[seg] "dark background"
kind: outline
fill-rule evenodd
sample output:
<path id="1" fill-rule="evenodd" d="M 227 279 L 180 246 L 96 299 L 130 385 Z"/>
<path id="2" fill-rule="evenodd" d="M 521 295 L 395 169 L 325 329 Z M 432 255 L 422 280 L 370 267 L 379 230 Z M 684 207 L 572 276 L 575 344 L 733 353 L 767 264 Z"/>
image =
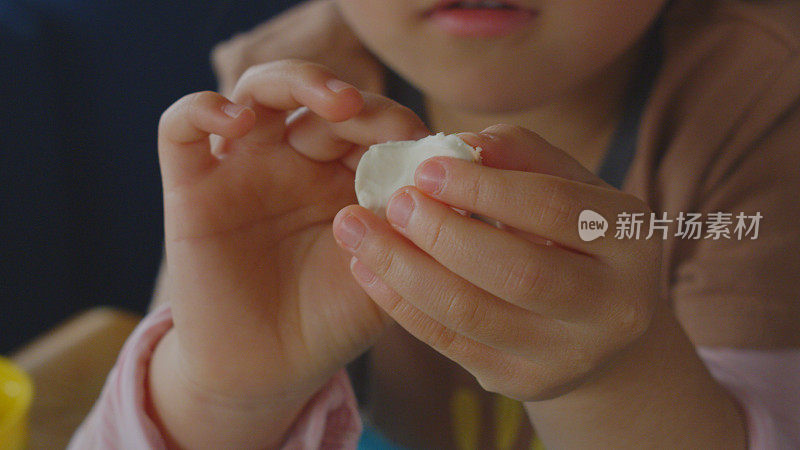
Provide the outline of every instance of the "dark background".
<path id="1" fill-rule="evenodd" d="M 96 305 L 111 305 L 143 313 L 149 302 L 160 258 L 163 238 L 161 196 L 156 147 L 157 122 L 162 111 L 181 96 L 194 91 L 216 88 L 208 56 L 213 45 L 253 26 L 298 1 L 238 1 L 0 0 L 0 186 L 0 302 L 0 353 L 5 354 L 74 313 Z"/>

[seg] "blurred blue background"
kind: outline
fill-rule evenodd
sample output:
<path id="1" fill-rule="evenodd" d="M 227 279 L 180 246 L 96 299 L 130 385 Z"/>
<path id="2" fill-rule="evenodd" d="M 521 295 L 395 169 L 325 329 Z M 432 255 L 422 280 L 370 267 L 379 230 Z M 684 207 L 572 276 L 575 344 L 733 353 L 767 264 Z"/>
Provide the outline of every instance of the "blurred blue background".
<path id="1" fill-rule="evenodd" d="M 113 305 L 143 313 L 149 301 L 162 251 L 162 208 L 156 149 L 157 122 L 162 111 L 182 95 L 199 90 L 216 88 L 208 56 L 212 46 L 237 32 L 247 30 L 298 1 L 176 1 L 54 0 L 0 1 L 0 151 L 3 157 L 0 166 L 0 258 L 3 273 L 0 277 L 0 353 L 7 353 L 75 312 L 97 305 Z"/>

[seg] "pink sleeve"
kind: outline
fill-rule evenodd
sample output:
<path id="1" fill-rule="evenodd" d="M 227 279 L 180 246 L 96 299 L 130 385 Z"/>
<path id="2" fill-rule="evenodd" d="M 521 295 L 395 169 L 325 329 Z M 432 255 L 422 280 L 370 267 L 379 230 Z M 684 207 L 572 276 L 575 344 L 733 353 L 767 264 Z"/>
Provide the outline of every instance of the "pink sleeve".
<path id="1" fill-rule="evenodd" d="M 739 401 L 747 419 L 749 448 L 757 450 L 792 449 L 800 449 L 800 349 L 768 350 L 720 349 L 701 347 L 698 352 L 713 376 Z"/>
<path id="2" fill-rule="evenodd" d="M 124 345 L 115 366 L 109 374 L 99 399 L 86 419 L 72 438 L 68 449 L 166 449 L 158 428 L 145 412 L 146 386 L 145 382 L 151 354 L 159 340 L 172 326 L 171 310 L 166 304 L 147 315 L 137 327 Z M 355 398 L 346 373 L 343 369 L 335 375 L 310 401 L 290 431 L 283 447 L 287 449 L 356 448 L 361 431 L 361 422 Z"/>

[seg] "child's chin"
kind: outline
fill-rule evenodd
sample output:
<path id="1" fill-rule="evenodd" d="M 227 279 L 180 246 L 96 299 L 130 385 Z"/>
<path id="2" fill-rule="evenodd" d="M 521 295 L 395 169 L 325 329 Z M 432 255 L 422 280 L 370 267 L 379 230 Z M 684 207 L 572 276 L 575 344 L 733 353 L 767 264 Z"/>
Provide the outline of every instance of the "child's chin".
<path id="1" fill-rule="evenodd" d="M 510 94 L 506 92 L 492 92 L 491 90 L 473 91 L 473 95 L 465 95 L 461 93 L 456 94 L 445 100 L 446 103 L 461 109 L 477 113 L 492 114 L 510 113 L 522 111 L 536 107 L 543 99 L 538 99 L 533 96 L 529 96 L 516 94 Z M 475 92 L 480 92 L 480 94 L 475 94 Z"/>
<path id="2" fill-rule="evenodd" d="M 444 103 L 460 109 L 489 114 L 492 113 L 517 112 L 531 109 L 546 102 L 556 88 L 555 83 L 533 82 L 527 79 L 520 79 L 516 77 L 505 77 L 501 74 L 476 72 L 463 74 L 454 73 L 450 76 L 444 77 L 448 81 L 437 80 L 427 86 L 423 85 L 423 89 L 435 98 Z"/>

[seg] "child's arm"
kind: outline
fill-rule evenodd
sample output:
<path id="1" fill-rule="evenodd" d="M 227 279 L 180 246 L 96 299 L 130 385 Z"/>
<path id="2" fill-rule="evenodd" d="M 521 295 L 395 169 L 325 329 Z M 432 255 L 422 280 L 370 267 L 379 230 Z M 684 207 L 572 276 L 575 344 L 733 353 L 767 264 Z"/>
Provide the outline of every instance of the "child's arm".
<path id="1" fill-rule="evenodd" d="M 68 448 L 77 450 L 115 448 L 122 444 L 127 448 L 167 449 L 167 442 L 152 418 L 152 407 L 149 403 L 150 395 L 147 382 L 149 362 L 155 347 L 172 326 L 172 316 L 168 305 L 162 305 L 152 312 L 140 323 L 127 341 L 114 368 L 109 375 L 100 398 L 87 418 L 73 437 Z M 344 371 L 340 371 L 309 401 L 287 435 L 282 448 L 320 448 L 323 444 L 336 448 L 355 448 L 361 429 L 360 419 L 353 393 Z M 208 409 L 206 404 L 199 410 L 188 409 L 189 415 L 194 418 Z"/>

